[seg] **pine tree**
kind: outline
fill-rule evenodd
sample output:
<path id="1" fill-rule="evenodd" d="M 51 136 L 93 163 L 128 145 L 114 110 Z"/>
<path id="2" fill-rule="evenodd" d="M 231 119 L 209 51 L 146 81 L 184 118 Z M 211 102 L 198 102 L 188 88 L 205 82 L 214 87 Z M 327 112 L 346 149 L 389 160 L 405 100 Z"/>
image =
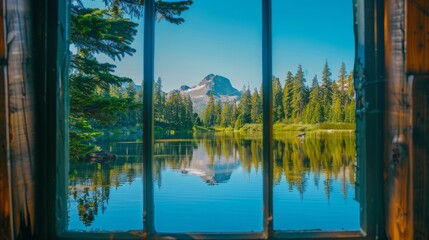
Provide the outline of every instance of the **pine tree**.
<path id="1" fill-rule="evenodd" d="M 251 107 L 252 109 L 251 102 L 251 93 L 249 88 L 245 89 L 247 88 L 243 87 L 243 91 L 242 95 L 240 99 L 239 106 L 239 114 L 238 118 L 241 120 L 242 124 L 252 123 L 251 122 Z"/>
<path id="2" fill-rule="evenodd" d="M 120 119 L 121 123 L 116 125 L 119 127 L 135 127 L 137 123 L 137 109 L 130 109 L 124 114 L 120 114 Z M 136 94 L 137 94 L 134 82 L 130 82 L 126 84 L 125 90 L 120 89 L 119 93 L 121 97 L 122 98 L 127 99 L 127 98 L 132 102 L 136 102 Z"/>
<path id="3" fill-rule="evenodd" d="M 222 104 L 220 100 L 215 103 L 214 114 L 215 114 L 214 119 L 215 117 L 214 123 L 215 125 L 220 126 L 221 122 L 222 118 L 221 120 L 222 110 Z"/>
<path id="4" fill-rule="evenodd" d="M 188 121 L 186 107 L 184 96 L 179 92 L 177 92 L 178 98 L 177 96 L 177 101 L 176 105 L 179 109 L 179 125 L 177 129 L 183 130 L 187 130 L 188 128 Z"/>
<path id="5" fill-rule="evenodd" d="M 320 89 L 317 77 L 317 74 L 313 79 L 312 84 L 310 89 L 309 102 L 304 111 L 303 115 L 303 119 L 304 123 L 314 124 L 322 122 L 322 112 L 320 100 Z"/>
<path id="6" fill-rule="evenodd" d="M 209 99 L 204 115 L 204 125 L 207 127 L 213 126 L 215 123 L 215 101 L 213 93 L 213 91 L 210 91 Z"/>
<path id="7" fill-rule="evenodd" d="M 262 101 L 260 97 L 257 89 L 255 87 L 253 94 L 252 93 L 251 104 L 252 108 L 251 109 L 251 122 L 254 123 L 262 123 Z"/>
<path id="8" fill-rule="evenodd" d="M 283 91 L 283 106 L 284 118 L 286 122 L 290 122 L 292 115 L 292 106 L 293 86 L 293 74 L 289 71 L 288 70 L 287 74 Z"/>
<path id="9" fill-rule="evenodd" d="M 134 82 L 129 82 L 127 85 L 125 93 L 127 94 L 126 97 L 131 99 L 135 99 L 136 93 L 137 93 L 136 90 L 136 86 Z"/>
<path id="10" fill-rule="evenodd" d="M 121 116 L 140 106 L 131 99 L 121 99 L 116 91 L 121 85 L 133 81 L 127 78 L 114 75 L 115 65 L 107 63 L 100 63 L 95 56 L 99 54 L 104 55 L 113 60 L 122 58 L 126 55 L 132 55 L 135 51 L 130 45 L 134 39 L 137 25 L 122 16 L 117 16 L 108 10 L 90 9 L 85 7 L 81 4 L 71 4 L 70 29 L 70 40 L 75 49 L 70 57 L 70 73 L 69 77 L 70 85 L 70 151 L 72 159 L 76 159 L 93 149 L 80 143 L 100 134 L 94 130 L 92 126 L 115 125 Z"/>
<path id="11" fill-rule="evenodd" d="M 178 92 L 172 92 L 174 93 L 170 94 L 165 104 L 165 111 L 169 113 L 165 115 L 165 120 L 169 128 L 169 129 L 174 130 L 184 129 L 184 121 L 183 119 L 185 114 L 184 113 L 184 108 L 182 103 L 183 103 L 181 94 Z"/>
<path id="12" fill-rule="evenodd" d="M 341 94 L 342 95 L 343 95 L 345 91 L 346 81 L 346 67 L 344 62 L 342 62 L 339 73 L 338 78 L 338 87 Z"/>
<path id="13" fill-rule="evenodd" d="M 182 24 L 185 20 L 181 17 L 180 17 L 183 12 L 189 9 L 189 7 L 193 4 L 193 0 L 188 0 L 176 1 L 170 2 L 162 0 L 156 0 L 156 17 L 158 21 L 165 20 L 168 22 L 175 24 Z M 121 12 L 125 12 L 131 16 L 138 18 L 142 16 L 143 9 L 145 1 L 123 0 L 102 0 L 111 11 L 119 15 Z"/>
<path id="14" fill-rule="evenodd" d="M 200 125 L 198 115 L 196 117 L 193 111 L 193 107 L 191 99 L 189 95 L 182 95 L 180 92 L 176 91 L 171 93 L 168 98 L 165 104 L 163 111 L 168 112 L 163 120 L 165 123 L 165 127 L 171 130 L 190 130 L 195 125 Z"/>
<path id="15" fill-rule="evenodd" d="M 344 117 L 343 114 L 344 114 L 342 109 L 341 106 L 341 95 L 338 84 L 335 82 L 333 82 L 332 87 L 332 91 L 333 95 L 332 96 L 333 102 L 330 114 L 330 116 L 329 120 L 332 122 L 343 122 Z"/>
<path id="16" fill-rule="evenodd" d="M 332 86 L 331 73 L 327 62 L 326 60 L 322 74 L 322 78 L 321 91 L 322 98 L 321 100 L 323 112 L 323 120 L 325 121 L 329 120 L 332 102 Z"/>
<path id="17" fill-rule="evenodd" d="M 238 107 L 238 104 L 234 101 L 232 104 L 232 109 L 231 122 L 231 126 L 235 127 L 235 123 L 238 118 L 240 114 L 240 111 Z"/>
<path id="18" fill-rule="evenodd" d="M 295 121 L 296 122 L 300 122 L 302 119 L 302 114 L 305 108 L 306 104 L 307 90 L 305 86 L 305 82 L 304 73 L 300 64 L 298 68 L 297 72 L 294 78 L 293 87 L 293 92 L 291 106 L 292 104 L 292 117 Z"/>
<path id="19" fill-rule="evenodd" d="M 348 123 L 355 123 L 356 121 L 356 117 L 355 119 L 356 113 L 356 107 L 355 102 L 349 102 L 351 103 L 347 103 L 345 109 L 345 119 L 344 121 Z"/>
<path id="20" fill-rule="evenodd" d="M 193 115 L 193 119 L 192 117 L 193 121 L 193 126 L 202 126 L 203 124 L 203 123 L 200 118 L 198 114 L 199 113 L 195 113 L 194 111 Z"/>
<path id="21" fill-rule="evenodd" d="M 282 121 L 284 119 L 283 100 L 283 91 L 279 78 L 277 78 L 273 76 L 272 78 L 273 98 L 273 121 L 276 122 Z"/>
<path id="22" fill-rule="evenodd" d="M 193 127 L 195 119 L 194 121 L 194 119 L 193 104 L 190 96 L 188 95 L 183 96 L 183 97 L 185 112 L 185 127 L 186 129 L 190 129 Z"/>
<path id="23" fill-rule="evenodd" d="M 347 77 L 347 81 L 346 79 L 347 85 L 347 96 L 349 100 L 353 100 L 354 102 L 354 84 L 353 79 L 354 81 L 353 72 L 350 72 Z"/>
<path id="24" fill-rule="evenodd" d="M 161 124 L 165 122 L 165 116 L 166 95 L 162 90 L 162 80 L 159 76 L 157 80 L 154 84 L 153 97 L 154 113 L 154 117 L 155 125 L 159 125 L 162 126 Z"/>
<path id="25" fill-rule="evenodd" d="M 223 127 L 227 127 L 233 125 L 231 124 L 232 116 L 232 110 L 231 106 L 229 102 L 225 102 L 223 107 L 221 117 L 221 124 L 219 124 Z"/>

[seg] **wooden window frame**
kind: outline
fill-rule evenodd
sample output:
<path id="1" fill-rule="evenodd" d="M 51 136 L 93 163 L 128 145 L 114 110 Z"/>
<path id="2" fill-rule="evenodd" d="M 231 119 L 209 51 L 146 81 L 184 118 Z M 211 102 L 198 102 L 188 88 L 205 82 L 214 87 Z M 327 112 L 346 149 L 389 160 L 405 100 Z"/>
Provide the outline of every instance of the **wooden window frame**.
<path id="1" fill-rule="evenodd" d="M 68 79 L 69 37 L 67 32 L 69 17 L 69 0 L 43 0 L 44 4 L 33 4 L 38 17 L 34 22 L 37 32 L 34 38 L 37 56 L 42 60 L 34 65 L 46 71 L 36 71 L 36 75 L 44 80 L 40 88 L 41 104 L 40 108 L 42 119 L 40 126 L 46 135 L 41 142 L 41 158 L 38 178 L 40 194 L 38 199 L 40 231 L 41 238 L 58 239 L 99 239 L 103 238 L 130 239 L 193 239 L 197 238 L 210 239 L 371 239 L 384 236 L 384 222 L 382 176 L 383 152 L 383 91 L 384 47 L 383 34 L 384 0 L 353 0 L 355 20 L 356 53 L 355 64 L 355 84 L 357 99 L 356 129 L 358 162 L 357 171 L 357 197 L 361 203 L 360 214 L 361 229 L 356 231 L 278 231 L 273 229 L 273 159 L 272 148 L 273 144 L 272 115 L 272 12 L 272 0 L 261 0 L 263 32 L 262 46 L 263 108 L 270 110 L 263 113 L 263 220 L 263 232 L 233 233 L 156 233 L 154 223 L 154 209 L 152 165 L 153 123 L 153 82 L 148 79 L 154 79 L 155 10 L 155 0 L 145 0 L 144 19 L 144 107 L 143 114 L 145 122 L 143 138 L 144 143 L 143 180 L 144 184 L 143 219 L 144 230 L 123 232 L 68 232 L 64 224 L 67 217 L 67 183 L 68 155 L 66 149 L 68 145 Z"/>

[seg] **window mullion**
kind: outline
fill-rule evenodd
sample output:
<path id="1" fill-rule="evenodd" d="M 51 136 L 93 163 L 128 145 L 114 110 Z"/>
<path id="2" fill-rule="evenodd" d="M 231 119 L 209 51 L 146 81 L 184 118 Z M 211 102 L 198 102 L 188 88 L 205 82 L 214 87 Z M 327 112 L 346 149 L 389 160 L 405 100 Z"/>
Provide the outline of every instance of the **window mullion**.
<path id="1" fill-rule="evenodd" d="M 262 51 L 262 62 L 263 102 L 263 194 L 264 216 L 264 232 L 269 239 L 273 234 L 273 141 L 272 110 L 273 106 L 272 95 L 272 37 L 271 0 L 262 0 L 262 21 L 263 25 L 262 28 L 263 32 Z"/>
<path id="2" fill-rule="evenodd" d="M 154 41 L 155 4 L 154 0 L 145 0 L 144 15 L 144 60 L 143 58 L 144 72 L 143 89 L 144 93 L 143 100 L 143 160 L 143 190 L 144 194 L 143 209 L 143 216 L 144 232 L 151 236 L 154 232 L 154 208 L 153 185 L 152 163 L 153 153 L 153 144 L 154 142 L 153 129 L 154 124 L 153 119 L 153 94 L 154 72 Z"/>

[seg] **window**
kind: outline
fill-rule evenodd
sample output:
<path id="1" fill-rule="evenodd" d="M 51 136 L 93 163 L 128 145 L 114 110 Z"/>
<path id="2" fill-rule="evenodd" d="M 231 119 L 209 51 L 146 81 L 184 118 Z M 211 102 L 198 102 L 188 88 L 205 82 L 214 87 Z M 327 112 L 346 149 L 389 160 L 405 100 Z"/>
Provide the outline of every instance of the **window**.
<path id="1" fill-rule="evenodd" d="M 196 234 L 189 233 L 187 228 L 183 231 L 175 231 L 172 227 L 164 226 L 165 233 L 157 230 L 157 214 L 161 214 L 157 208 L 161 196 L 160 192 L 156 193 L 154 182 L 156 176 L 154 159 L 157 147 L 172 149 L 167 143 L 162 144 L 154 138 L 156 129 L 154 125 L 155 120 L 154 111 L 154 82 L 146 79 L 155 79 L 155 41 L 154 12 L 155 6 L 153 1 L 145 1 L 144 28 L 144 73 L 143 102 L 143 142 L 142 146 L 143 168 L 133 167 L 134 171 L 142 172 L 143 206 L 143 231 L 136 229 L 130 232 L 114 233 L 107 232 L 101 233 L 92 232 L 84 233 L 66 231 L 67 202 L 64 198 L 67 194 L 63 186 L 67 186 L 64 176 L 68 176 L 67 156 L 66 152 L 68 130 L 64 121 L 65 114 L 61 111 L 67 108 L 67 94 L 67 80 L 67 76 L 62 75 L 54 76 L 64 82 L 59 85 L 55 82 L 56 89 L 63 93 L 58 96 L 50 96 L 58 105 L 53 107 L 53 111 L 60 118 L 54 121 L 59 128 L 51 131 L 51 135 L 55 140 L 58 133 L 62 135 L 57 143 L 56 152 L 50 156 L 50 161 L 60 170 L 52 175 L 57 174 L 56 192 L 49 196 L 56 196 L 55 204 L 50 208 L 56 213 L 54 218 L 50 217 L 52 223 L 56 225 L 59 236 L 64 238 L 91 237 L 107 237 L 113 234 L 119 238 L 148 237 L 175 237 L 179 238 L 194 237 L 221 238 L 239 238 L 243 239 L 256 238 L 309 238 L 328 237 L 357 238 L 372 237 L 376 235 L 377 217 L 383 216 L 376 210 L 380 200 L 376 188 L 368 187 L 372 179 L 377 183 L 381 182 L 370 169 L 366 167 L 374 157 L 365 152 L 368 148 L 364 138 L 377 132 L 358 132 L 357 138 L 358 154 L 360 161 L 357 169 L 359 185 L 357 192 L 360 192 L 361 211 L 360 230 L 331 232 L 325 231 L 284 231 L 297 229 L 289 228 L 277 230 L 276 225 L 276 216 L 273 202 L 274 188 L 274 155 L 272 151 L 275 141 L 273 133 L 272 96 L 273 83 L 272 78 L 273 54 L 271 41 L 272 37 L 272 11 L 271 0 L 261 1 L 262 14 L 261 18 L 262 32 L 261 56 L 262 88 L 263 121 L 260 154 L 263 160 L 261 164 L 263 169 L 261 178 L 262 188 L 261 192 L 263 209 L 260 221 L 261 226 L 251 230 L 244 229 L 245 233 L 222 233 L 222 229 L 215 229 L 216 232 Z M 370 67 L 364 65 L 362 58 L 369 59 L 380 59 L 373 52 L 372 38 L 377 33 L 368 27 L 374 22 L 380 25 L 381 14 L 375 20 L 373 12 L 382 12 L 376 4 L 370 5 L 371 1 L 363 1 L 354 1 L 356 18 L 358 22 L 357 27 L 365 26 L 365 29 L 357 29 L 356 33 L 363 34 L 357 36 L 357 55 L 356 72 L 365 71 L 366 81 L 375 81 L 380 74 Z M 369 116 L 358 102 L 358 128 L 369 120 Z M 192 144 L 188 142 L 178 147 L 173 147 L 173 151 L 178 151 L 186 157 L 190 156 Z M 60 22 L 68 24 L 64 8 L 58 6 Z M 59 32 L 57 49 L 65 49 L 62 38 Z M 364 99 L 369 102 L 374 101 L 377 96 L 368 95 Z M 216 177 L 212 176 L 206 180 L 208 184 L 214 183 Z M 362 93 L 362 89 L 357 89 L 358 101 Z M 379 122 L 381 117 L 375 115 L 375 120 Z M 356 79 L 362 80 L 363 75 L 358 75 Z M 190 169 L 183 168 L 183 175 Z M 128 230 L 121 227 L 119 231 Z"/>
<path id="2" fill-rule="evenodd" d="M 359 204 L 355 199 L 355 167 L 356 163 L 355 132 L 355 105 L 353 79 L 354 45 L 353 25 L 352 1 L 306 1 L 272 0 L 273 46 L 273 78 L 274 164 L 274 229 L 292 231 L 342 231 L 359 229 Z M 293 134 L 286 130 L 294 128 L 298 130 Z M 336 14 L 326 15 L 328 10 Z M 318 130 L 311 131 L 311 127 Z M 324 128 L 336 130 L 323 130 Z"/>
<path id="3" fill-rule="evenodd" d="M 261 74 L 261 48 L 262 36 L 261 4 L 259 0 L 248 0 L 244 9 L 242 0 L 206 0 L 194 2 L 188 11 L 184 13 L 185 22 L 180 25 L 173 25 L 167 22 L 157 22 L 155 29 L 155 47 L 154 126 L 154 156 L 152 161 L 154 172 L 154 225 L 157 232 L 175 233 L 194 232 L 262 232 L 262 179 L 261 162 L 262 132 L 237 132 L 241 125 L 252 122 L 251 109 L 252 93 L 262 85 Z M 261 104 L 257 104 L 258 110 L 255 114 L 255 123 L 262 117 Z"/>
<path id="4" fill-rule="evenodd" d="M 69 126 L 70 132 L 68 178 L 68 197 L 67 202 L 68 216 L 67 231 L 123 231 L 142 228 L 143 203 L 143 174 L 142 163 L 143 159 L 141 138 L 143 121 L 141 112 L 143 92 L 142 85 L 143 73 L 142 69 L 133 65 L 133 57 L 143 59 L 143 20 L 131 12 L 125 15 L 106 8 L 102 1 L 71 1 L 70 32 L 71 53 L 70 57 L 69 92 L 70 99 Z M 82 30 L 88 26 L 98 25 L 89 31 Z M 121 37 L 124 41 L 116 41 Z"/>

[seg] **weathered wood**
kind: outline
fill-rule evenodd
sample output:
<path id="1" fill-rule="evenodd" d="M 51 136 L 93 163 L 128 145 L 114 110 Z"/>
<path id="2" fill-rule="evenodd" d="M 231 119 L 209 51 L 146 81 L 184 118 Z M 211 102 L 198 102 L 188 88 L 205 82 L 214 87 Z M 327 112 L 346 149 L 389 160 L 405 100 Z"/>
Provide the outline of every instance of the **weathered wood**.
<path id="1" fill-rule="evenodd" d="M 35 184 L 34 167 L 36 155 L 35 141 L 35 105 L 34 84 L 32 76 L 31 59 L 30 49 L 29 45 L 31 42 L 29 31 L 31 30 L 30 25 L 29 2 L 26 0 L 7 0 L 7 21 L 8 67 L 9 120 L 11 184 L 12 195 L 13 235 L 16 239 L 28 239 L 34 236 L 35 217 L 34 214 Z"/>
<path id="2" fill-rule="evenodd" d="M 406 10 L 406 15 L 407 19 L 406 24 L 406 73 L 412 84 L 411 95 L 412 100 L 411 105 L 412 113 L 410 117 L 412 130 L 411 134 L 410 163 L 410 195 L 412 199 L 409 204 L 412 218 L 410 222 L 410 227 L 412 227 L 413 239 L 429 239 L 429 170 L 429 85 L 429 1 L 425 0 L 408 0 Z"/>
<path id="3" fill-rule="evenodd" d="M 413 223 L 414 239 L 429 239 L 429 165 L 429 75 L 424 76 L 417 76 L 413 77 L 412 99 L 412 113 L 411 117 L 412 131 L 412 140 L 411 144 L 412 148 L 410 153 L 411 159 L 412 186 L 413 208 Z"/>
<path id="4" fill-rule="evenodd" d="M 10 239 L 12 235 L 11 226 L 11 207 L 9 181 L 9 162 L 10 158 L 9 149 L 9 120 L 8 105 L 7 82 L 6 53 L 5 16 L 4 0 L 0 0 L 0 239 Z"/>
<path id="5" fill-rule="evenodd" d="M 386 142 L 384 150 L 385 154 L 385 181 L 387 232 L 390 239 L 428 239 L 428 211 L 427 204 L 429 200 L 427 196 L 428 187 L 427 180 L 427 146 L 420 146 L 428 141 L 427 134 L 427 124 L 429 120 L 426 115 L 425 122 L 421 121 L 428 108 L 426 97 L 428 93 L 428 89 L 425 84 L 429 79 L 421 77 L 429 72 L 429 2 L 425 0 L 387 0 L 386 5 L 385 31 L 386 61 L 386 87 L 387 93 L 386 97 L 385 136 Z"/>
<path id="6" fill-rule="evenodd" d="M 412 111 L 411 120 L 412 133 L 410 155 L 410 175 L 411 189 L 410 193 L 412 200 L 410 204 L 412 220 L 410 224 L 412 228 L 412 233 L 413 239 L 429 239 L 429 179 L 428 175 L 429 169 L 429 154 L 428 150 L 429 146 L 429 83 L 429 1 L 425 0 L 408 0 L 406 14 L 407 19 L 406 24 L 407 31 L 406 32 L 406 71 L 412 84 L 411 95 L 412 99 L 411 106 Z"/>
<path id="7" fill-rule="evenodd" d="M 409 125 L 410 103 L 410 91 L 405 71 L 405 0 L 387 0 L 385 7 L 386 16 L 385 21 L 385 33 L 386 91 L 386 97 L 385 104 L 386 108 L 385 119 L 385 144 L 384 148 L 385 170 L 385 189 L 386 231 L 390 239 L 412 239 L 409 223 L 411 219 L 409 204 L 410 200 L 409 193 L 410 188 L 409 181 L 409 156 L 408 158 L 410 136 Z"/>
<path id="8" fill-rule="evenodd" d="M 406 10 L 406 38 L 407 42 L 406 49 L 406 70 L 408 74 L 417 73 L 429 73 L 429 0 L 408 0 Z"/>

